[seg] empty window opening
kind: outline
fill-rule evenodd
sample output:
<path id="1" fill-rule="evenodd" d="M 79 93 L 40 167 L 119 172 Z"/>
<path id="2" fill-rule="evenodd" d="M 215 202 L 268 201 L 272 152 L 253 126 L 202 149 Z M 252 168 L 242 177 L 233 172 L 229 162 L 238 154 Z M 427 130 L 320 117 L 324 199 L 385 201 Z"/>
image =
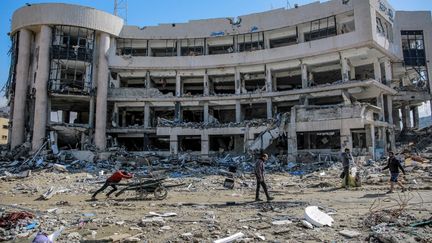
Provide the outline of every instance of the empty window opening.
<path id="1" fill-rule="evenodd" d="M 209 86 L 210 94 L 216 94 L 214 95 L 223 94 L 235 94 L 235 84 L 234 75 L 222 75 L 218 76 L 209 76 Z"/>
<path id="2" fill-rule="evenodd" d="M 204 55 L 204 39 L 185 39 L 187 40 L 182 40 L 179 42 L 181 50 L 181 56 L 197 56 Z"/>
<path id="3" fill-rule="evenodd" d="M 146 136 L 145 134 L 144 141 L 144 150 L 147 151 L 169 151 L 170 149 L 170 143 L 169 136 L 162 136 L 150 135 Z"/>
<path id="4" fill-rule="evenodd" d="M 364 129 L 360 129 L 358 130 L 351 130 L 352 135 L 353 147 L 354 148 L 360 149 L 364 149 L 367 148 L 366 139 L 366 132 Z"/>
<path id="5" fill-rule="evenodd" d="M 157 57 L 177 56 L 177 45 L 175 40 L 161 40 L 153 42 L 150 44 L 151 48 L 151 52 L 152 56 Z"/>
<path id="6" fill-rule="evenodd" d="M 338 70 L 334 70 L 319 72 L 313 72 L 313 75 L 312 86 L 314 85 L 331 84 L 338 81 L 342 80 L 341 69 L 336 69 Z"/>
<path id="7" fill-rule="evenodd" d="M 343 104 L 344 102 L 342 96 L 327 96 L 329 97 L 321 98 L 312 98 L 308 99 L 308 104 L 311 105 L 315 105 L 326 106 Z"/>
<path id="8" fill-rule="evenodd" d="M 176 86 L 176 81 L 175 77 L 151 77 L 150 80 L 149 88 L 156 88 L 163 94 L 170 94 L 170 93 L 174 95 L 175 94 Z"/>
<path id="9" fill-rule="evenodd" d="M 242 74 L 242 80 L 244 84 L 244 89 L 245 87 L 246 92 L 257 92 L 264 91 L 265 89 L 265 74 L 263 73 L 244 73 L 246 74 Z"/>
<path id="10" fill-rule="evenodd" d="M 373 64 L 368 64 L 366 65 L 356 66 L 355 68 L 356 80 L 364 80 L 373 79 L 374 77 L 374 68 Z"/>
<path id="11" fill-rule="evenodd" d="M 252 51 L 264 49 L 264 33 L 262 32 L 254 32 L 256 33 L 252 33 L 237 35 L 238 43 L 238 51 L 241 52 L 248 51 Z"/>
<path id="12" fill-rule="evenodd" d="M 156 127 L 158 124 L 158 119 L 168 119 L 166 120 L 174 121 L 175 119 L 175 114 L 174 107 L 151 107 L 150 110 L 150 122 L 152 127 Z"/>
<path id="13" fill-rule="evenodd" d="M 338 29 L 338 33 L 341 34 L 349 33 L 355 31 L 355 24 L 354 15 L 354 11 L 349 11 L 349 12 L 342 14 L 336 16 L 336 18 Z"/>
<path id="14" fill-rule="evenodd" d="M 198 123 L 203 122 L 203 112 L 202 108 L 196 108 L 182 107 L 182 121 L 187 122 L 194 122 Z"/>
<path id="15" fill-rule="evenodd" d="M 298 36 L 296 35 L 292 36 L 290 36 L 278 38 L 272 39 L 270 41 L 270 48 L 275 48 L 279 47 L 288 46 L 292 45 L 297 44 L 298 38 Z"/>
<path id="16" fill-rule="evenodd" d="M 182 88 L 182 92 L 183 96 L 202 95 L 203 95 L 204 91 L 204 86 L 203 77 L 183 77 L 181 78 Z"/>
<path id="17" fill-rule="evenodd" d="M 223 54 L 231 53 L 234 52 L 233 46 L 232 44 L 230 45 L 222 45 L 210 46 L 208 47 L 208 51 L 210 55 Z"/>
<path id="18" fill-rule="evenodd" d="M 209 149 L 210 151 L 214 151 L 222 153 L 223 152 L 234 151 L 236 143 L 235 138 L 237 137 L 235 135 L 210 135 L 209 138 Z M 241 136 L 237 136 L 238 137 L 240 137 Z"/>
<path id="19" fill-rule="evenodd" d="M 144 108 L 142 107 L 123 107 L 119 108 L 119 121 L 120 127 L 142 126 L 144 125 Z"/>
<path id="20" fill-rule="evenodd" d="M 144 137 L 142 136 L 138 137 L 118 137 L 117 140 L 118 145 L 126 148 L 127 151 L 144 151 Z"/>
<path id="21" fill-rule="evenodd" d="M 257 104 L 246 104 L 242 105 L 242 114 L 244 118 L 243 120 L 265 119 L 267 118 L 267 107 L 265 103 L 261 103 Z"/>
<path id="22" fill-rule="evenodd" d="M 317 20 L 312 21 L 308 24 L 309 26 L 309 31 L 305 33 L 304 34 L 304 38 L 306 42 L 325 38 L 329 37 L 334 36 L 337 34 L 336 23 L 336 16 L 329 16 L 331 17 L 324 18 Z"/>
<path id="23" fill-rule="evenodd" d="M 215 119 L 216 119 L 217 122 L 222 123 L 226 123 L 235 122 L 236 120 L 236 115 L 235 106 L 213 106 L 209 108 L 209 116 L 210 116 Z"/>
<path id="24" fill-rule="evenodd" d="M 148 56 L 147 46 L 148 42 L 147 40 L 127 39 L 122 38 L 118 38 L 116 42 L 116 48 L 117 46 L 116 53 L 117 55 L 121 55 L 140 56 Z"/>
<path id="25" fill-rule="evenodd" d="M 201 151 L 201 136 L 178 136 L 178 145 L 179 151 L 183 152 L 194 151 Z"/>
<path id="26" fill-rule="evenodd" d="M 291 70 L 280 72 L 278 72 L 274 74 L 275 78 L 275 90 L 280 91 L 286 91 L 290 90 L 301 89 L 302 88 L 302 84 L 301 71 L 300 69 L 296 70 Z"/>
<path id="27" fill-rule="evenodd" d="M 297 132 L 297 147 L 299 150 L 320 149 L 336 150 L 340 150 L 340 131 L 336 130 L 331 131 L 309 132 Z"/>
<path id="28" fill-rule="evenodd" d="M 50 123 L 57 124 L 55 123 L 61 124 L 59 123 L 68 124 L 76 124 L 87 125 L 89 122 L 89 108 L 90 106 L 89 101 L 85 101 L 77 99 L 51 98 L 51 104 Z"/>
<path id="29" fill-rule="evenodd" d="M 121 77 L 120 75 L 120 87 L 138 88 L 145 88 L 145 77 Z"/>

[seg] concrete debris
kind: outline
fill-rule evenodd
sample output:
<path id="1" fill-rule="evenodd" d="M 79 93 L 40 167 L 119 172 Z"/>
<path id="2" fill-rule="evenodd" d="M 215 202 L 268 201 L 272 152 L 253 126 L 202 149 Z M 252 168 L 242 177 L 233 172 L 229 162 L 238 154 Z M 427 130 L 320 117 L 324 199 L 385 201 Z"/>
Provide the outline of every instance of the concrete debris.
<path id="1" fill-rule="evenodd" d="M 313 229 L 314 227 L 312 224 L 305 220 L 301 220 L 301 224 L 305 227 L 309 229 Z"/>
<path id="2" fill-rule="evenodd" d="M 225 238 L 219 239 L 214 241 L 214 243 L 227 243 L 232 242 L 245 236 L 242 232 L 239 232 L 235 234 Z"/>
<path id="3" fill-rule="evenodd" d="M 351 230 L 343 230 L 338 232 L 340 233 L 340 234 L 349 238 L 354 238 L 360 236 L 361 234 L 360 232 Z"/>
<path id="4" fill-rule="evenodd" d="M 315 226 L 319 227 L 326 226 L 332 226 L 333 222 L 334 222 L 333 218 L 328 215 L 320 210 L 319 210 L 317 206 L 310 206 L 305 209 L 305 216 L 304 216 L 306 220 Z"/>

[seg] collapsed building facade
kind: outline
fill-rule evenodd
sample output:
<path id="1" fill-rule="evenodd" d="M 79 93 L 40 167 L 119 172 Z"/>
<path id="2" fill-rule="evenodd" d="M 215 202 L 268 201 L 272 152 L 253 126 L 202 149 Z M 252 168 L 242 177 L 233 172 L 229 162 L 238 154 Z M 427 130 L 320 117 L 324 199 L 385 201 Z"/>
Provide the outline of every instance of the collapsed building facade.
<path id="1" fill-rule="evenodd" d="M 395 147 L 395 134 L 419 125 L 418 106 L 431 99 L 431 76 L 430 59 L 432 44 L 432 22 L 430 12 L 395 11 L 386 0 L 333 0 L 322 3 L 318 2 L 291 9 L 280 9 L 232 18 L 209 19 L 147 27 L 127 26 L 119 17 L 91 8 L 65 4 L 36 4 L 18 9 L 13 15 L 10 35 L 12 40 L 10 77 L 8 83 L 8 95 L 11 108 L 10 144 L 11 149 L 25 142 L 31 142 L 33 151 L 38 150 L 47 140 L 61 147 L 85 150 L 94 146 L 102 152 L 113 146 L 125 146 L 128 151 L 150 151 L 162 154 L 177 154 L 186 151 L 206 156 L 221 152 L 243 153 L 248 150 L 260 149 L 287 155 L 289 159 L 295 159 L 299 154 L 311 151 L 326 153 L 337 152 L 344 148 L 350 148 L 358 155 L 379 156 L 387 150 Z"/>

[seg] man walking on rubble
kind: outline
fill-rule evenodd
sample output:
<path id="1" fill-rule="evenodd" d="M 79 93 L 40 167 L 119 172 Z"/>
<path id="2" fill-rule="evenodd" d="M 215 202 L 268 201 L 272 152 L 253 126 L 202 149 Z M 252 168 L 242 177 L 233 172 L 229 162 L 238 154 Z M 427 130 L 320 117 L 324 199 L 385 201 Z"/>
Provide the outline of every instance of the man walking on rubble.
<path id="1" fill-rule="evenodd" d="M 110 195 L 117 190 L 116 184 L 117 184 L 123 179 L 129 179 L 133 178 L 133 175 L 124 171 L 125 170 L 119 170 L 117 171 L 107 179 L 103 186 L 92 195 L 92 200 L 96 200 L 96 195 L 104 190 L 108 187 L 111 186 L 112 188 L 112 190 L 107 193 L 106 196 L 108 199 Z"/>
<path id="2" fill-rule="evenodd" d="M 341 156 L 342 163 L 343 167 L 343 171 L 340 177 L 343 179 L 344 179 L 345 188 L 348 189 L 349 185 L 350 168 L 350 164 L 353 163 L 353 158 L 351 153 L 350 152 L 349 148 L 345 148 L 345 149 Z"/>
<path id="3" fill-rule="evenodd" d="M 399 175 L 399 169 L 403 172 L 404 176 L 406 174 L 404 169 L 401 164 L 401 162 L 395 157 L 393 152 L 391 151 L 389 151 L 389 156 L 387 164 L 382 170 L 384 170 L 389 169 L 391 177 L 390 178 L 390 190 L 386 193 L 393 193 L 394 185 L 396 183 L 402 188 L 402 192 L 404 192 L 407 190 L 406 189 L 398 179 Z"/>
<path id="4" fill-rule="evenodd" d="M 268 155 L 264 153 L 261 153 L 259 158 L 257 160 L 255 165 L 255 169 L 256 183 L 256 194 L 255 201 L 262 201 L 259 197 L 259 193 L 261 185 L 262 186 L 267 198 L 267 201 L 270 201 L 274 199 L 273 197 L 270 197 L 268 192 L 266 184 L 264 180 L 264 164 L 267 159 L 268 159 Z"/>

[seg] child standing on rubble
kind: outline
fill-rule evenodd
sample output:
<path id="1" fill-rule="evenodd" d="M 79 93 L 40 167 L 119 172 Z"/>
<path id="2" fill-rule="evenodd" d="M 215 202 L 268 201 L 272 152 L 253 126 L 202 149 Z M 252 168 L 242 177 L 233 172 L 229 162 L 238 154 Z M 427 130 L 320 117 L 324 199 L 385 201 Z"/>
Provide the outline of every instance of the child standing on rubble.
<path id="1" fill-rule="evenodd" d="M 112 190 L 107 193 L 106 196 L 108 199 L 110 195 L 117 190 L 116 184 L 117 184 L 123 179 L 129 179 L 133 178 L 133 174 L 131 174 L 123 170 L 119 170 L 117 171 L 107 179 L 103 186 L 92 195 L 92 200 L 96 200 L 96 195 L 104 190 L 108 187 L 111 186 L 112 188 Z"/>
<path id="2" fill-rule="evenodd" d="M 396 183 L 402 188 L 402 192 L 404 192 L 407 190 L 406 189 L 398 179 L 399 175 L 399 169 L 403 172 L 404 176 L 406 174 L 404 169 L 402 166 L 400 161 L 395 157 L 393 152 L 391 151 L 389 151 L 389 156 L 387 164 L 382 170 L 384 170 L 389 169 L 390 171 L 391 178 L 390 179 L 390 190 L 386 193 L 393 193 L 394 185 Z"/>
<path id="3" fill-rule="evenodd" d="M 256 189 L 256 194 L 255 201 L 262 201 L 259 197 L 259 193 L 261 185 L 262 186 L 267 198 L 267 201 L 270 201 L 274 199 L 273 197 L 270 197 L 268 192 L 266 184 L 264 180 L 264 164 L 267 159 L 268 159 L 268 155 L 264 153 L 261 153 L 259 158 L 257 160 L 255 165 L 255 169 L 256 183 L 257 184 Z"/>

